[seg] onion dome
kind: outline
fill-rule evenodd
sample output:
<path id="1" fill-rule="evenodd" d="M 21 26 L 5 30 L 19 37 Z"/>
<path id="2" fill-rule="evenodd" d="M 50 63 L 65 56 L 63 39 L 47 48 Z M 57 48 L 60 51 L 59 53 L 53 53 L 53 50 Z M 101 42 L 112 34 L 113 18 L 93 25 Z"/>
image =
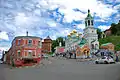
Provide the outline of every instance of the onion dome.
<path id="1" fill-rule="evenodd" d="M 74 34 L 72 33 L 74 32 L 70 32 L 70 35 Z"/>
<path id="2" fill-rule="evenodd" d="M 79 37 L 78 33 L 77 35 L 76 33 L 76 37 Z"/>
<path id="3" fill-rule="evenodd" d="M 73 33 L 77 33 L 77 31 L 75 30 L 73 30 Z"/>
<path id="4" fill-rule="evenodd" d="M 81 36 L 83 34 L 80 33 L 77 35 Z"/>
<path id="5" fill-rule="evenodd" d="M 66 35 L 69 37 L 70 37 L 70 34 Z"/>

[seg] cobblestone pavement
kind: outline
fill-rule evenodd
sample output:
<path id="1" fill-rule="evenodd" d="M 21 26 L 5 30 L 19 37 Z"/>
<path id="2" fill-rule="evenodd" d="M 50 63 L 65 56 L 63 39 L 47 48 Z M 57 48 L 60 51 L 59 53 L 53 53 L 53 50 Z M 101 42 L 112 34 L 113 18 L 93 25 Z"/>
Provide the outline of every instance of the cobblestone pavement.
<path id="1" fill-rule="evenodd" d="M 8 80 L 49 80 L 47 79 L 52 80 L 120 80 L 119 76 L 120 72 L 120 64 L 97 64 L 99 65 L 93 64 L 87 64 L 87 62 L 76 62 L 74 59 L 68 60 L 60 58 L 60 59 L 55 57 L 55 58 L 50 57 L 47 59 L 42 60 L 42 64 L 32 67 L 24 68 L 19 68 L 11 69 L 6 67 L 5 69 L 4 67 L 4 71 L 5 79 Z"/>

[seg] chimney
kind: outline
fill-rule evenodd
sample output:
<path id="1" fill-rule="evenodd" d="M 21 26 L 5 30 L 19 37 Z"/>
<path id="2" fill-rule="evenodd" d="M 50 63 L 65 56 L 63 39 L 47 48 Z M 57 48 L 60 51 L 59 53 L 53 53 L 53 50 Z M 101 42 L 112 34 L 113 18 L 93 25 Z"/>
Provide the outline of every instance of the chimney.
<path id="1" fill-rule="evenodd" d="M 26 33 L 26 36 L 28 36 L 28 30 Z"/>

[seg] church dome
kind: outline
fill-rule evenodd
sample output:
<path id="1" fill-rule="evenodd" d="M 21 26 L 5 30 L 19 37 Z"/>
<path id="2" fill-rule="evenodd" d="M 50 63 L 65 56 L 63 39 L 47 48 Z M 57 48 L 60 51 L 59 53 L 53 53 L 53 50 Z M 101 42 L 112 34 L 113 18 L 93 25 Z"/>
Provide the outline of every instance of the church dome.
<path id="1" fill-rule="evenodd" d="M 74 34 L 72 33 L 74 32 L 70 32 L 70 35 Z"/>
<path id="2" fill-rule="evenodd" d="M 81 36 L 83 34 L 80 33 L 77 35 Z"/>
<path id="3" fill-rule="evenodd" d="M 75 30 L 73 30 L 72 33 L 77 33 L 77 31 Z"/>
<path id="4" fill-rule="evenodd" d="M 70 34 L 66 35 L 69 37 L 70 37 Z"/>
<path id="5" fill-rule="evenodd" d="M 76 33 L 76 37 L 79 37 L 78 33 L 77 35 Z"/>

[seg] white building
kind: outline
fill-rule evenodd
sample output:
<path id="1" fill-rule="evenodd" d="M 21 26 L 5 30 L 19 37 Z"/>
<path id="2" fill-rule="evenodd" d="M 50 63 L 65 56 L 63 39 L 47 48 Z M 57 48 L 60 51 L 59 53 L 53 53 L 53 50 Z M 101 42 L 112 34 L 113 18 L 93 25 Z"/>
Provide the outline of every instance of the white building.
<path id="1" fill-rule="evenodd" d="M 76 32 L 78 31 L 74 30 L 72 32 L 71 31 L 69 35 L 68 35 L 66 40 L 65 41 L 65 52 L 71 52 L 76 50 L 76 45 L 78 45 L 81 40 L 81 36 L 82 34 Z"/>
<path id="2" fill-rule="evenodd" d="M 80 45 L 79 44 L 82 40 L 84 38 L 86 41 L 85 43 L 89 46 L 90 52 L 90 54 L 95 53 L 99 48 L 99 44 L 97 30 L 98 29 L 94 28 L 94 20 L 90 13 L 90 10 L 88 10 L 88 14 L 86 18 L 85 19 L 85 29 L 84 30 L 83 37 L 81 35 L 83 34 L 80 34 L 75 31 L 77 30 L 74 30 L 68 35 L 66 40 L 65 41 L 65 52 L 72 52 L 76 50 L 76 45 Z"/>

